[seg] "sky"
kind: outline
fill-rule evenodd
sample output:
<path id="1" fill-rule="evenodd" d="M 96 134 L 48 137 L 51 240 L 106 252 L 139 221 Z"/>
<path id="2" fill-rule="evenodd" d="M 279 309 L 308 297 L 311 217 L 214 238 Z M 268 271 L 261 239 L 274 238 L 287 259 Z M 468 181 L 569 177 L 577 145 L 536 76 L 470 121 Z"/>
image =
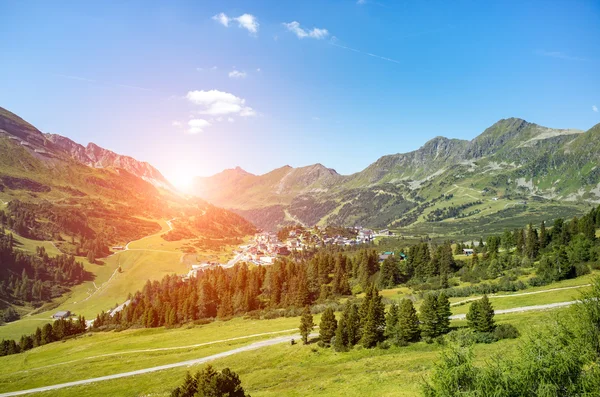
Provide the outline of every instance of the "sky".
<path id="1" fill-rule="evenodd" d="M 360 171 L 383 155 L 413 151 L 435 136 L 472 139 L 501 118 L 518 117 L 549 127 L 588 129 L 600 121 L 600 1 L 490 1 L 461 0 L 453 1 L 384 0 L 252 1 L 104 1 L 100 2 L 0 0 L 0 105 L 24 118 L 42 131 L 64 135 L 84 145 L 90 142 L 150 163 L 181 188 L 195 176 L 208 176 L 237 165 L 257 175 L 285 165 L 300 166 L 321 163 L 345 175 Z"/>

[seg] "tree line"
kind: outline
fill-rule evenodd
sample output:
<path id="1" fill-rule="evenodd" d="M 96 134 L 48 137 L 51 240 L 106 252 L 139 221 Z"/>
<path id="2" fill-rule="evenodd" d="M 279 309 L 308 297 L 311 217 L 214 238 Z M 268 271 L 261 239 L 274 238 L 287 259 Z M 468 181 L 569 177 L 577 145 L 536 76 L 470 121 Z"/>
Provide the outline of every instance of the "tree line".
<path id="1" fill-rule="evenodd" d="M 23 335 L 19 341 L 11 340 L 2 340 L 0 343 L 0 356 L 16 354 L 41 346 L 54 342 L 63 340 L 73 336 L 81 334 L 86 331 L 86 322 L 84 317 L 79 316 L 76 321 L 63 319 L 59 319 L 52 323 L 47 323 L 42 328 L 38 327 L 34 333 L 29 335 Z"/>
<path id="2" fill-rule="evenodd" d="M 337 351 L 347 351 L 358 344 L 366 348 L 372 348 L 378 346 L 387 341 L 398 346 L 404 346 L 412 342 L 416 342 L 422 339 L 430 342 L 450 331 L 450 302 L 444 294 L 432 294 L 428 295 L 421 306 L 419 316 L 410 299 L 402 299 L 399 304 L 394 302 L 386 315 L 385 306 L 377 288 L 372 285 L 367 288 L 365 296 L 360 305 L 352 301 L 347 301 L 338 321 L 331 306 L 323 312 L 319 326 L 319 345 L 327 347 L 331 346 Z M 301 317 L 299 327 L 302 340 L 306 345 L 309 341 L 309 337 L 315 325 L 309 308 L 305 307 Z"/>

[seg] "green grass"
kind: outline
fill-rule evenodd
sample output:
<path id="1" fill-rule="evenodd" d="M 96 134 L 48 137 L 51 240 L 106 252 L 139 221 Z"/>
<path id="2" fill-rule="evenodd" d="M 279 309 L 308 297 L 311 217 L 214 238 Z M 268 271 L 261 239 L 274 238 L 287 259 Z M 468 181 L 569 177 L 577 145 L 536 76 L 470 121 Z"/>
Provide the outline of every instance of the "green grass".
<path id="1" fill-rule="evenodd" d="M 285 318 L 270 320 L 246 320 L 239 318 L 225 322 L 219 321 L 201 326 L 184 327 L 175 329 L 142 329 L 112 332 L 89 333 L 76 338 L 39 347 L 21 354 L 8 356 L 0 358 L 0 390 L 16 390 L 123 372 L 191 359 L 213 354 L 250 343 L 254 341 L 297 332 L 298 318 Z M 195 347 L 190 346 L 246 336 L 252 336 L 247 338 Z M 141 352 L 138 350 L 183 347 L 183 348 L 163 351 Z M 287 332 L 271 335 L 258 335 L 264 333 L 285 331 Z"/>
<path id="2" fill-rule="evenodd" d="M 427 377 L 442 348 L 438 345 L 421 342 L 407 347 L 392 347 L 388 350 L 356 348 L 347 353 L 337 353 L 329 349 L 318 348 L 314 343 L 308 346 L 283 344 L 234 355 L 210 363 L 219 369 L 228 367 L 238 373 L 246 390 L 254 397 L 289 396 L 363 396 L 367 395 L 388 396 L 418 396 L 422 379 Z M 46 394 L 56 396 L 74 396 L 78 395 L 95 396 L 117 395 L 138 396 L 168 396 L 171 389 L 180 383 L 186 371 L 194 371 L 202 367 L 197 367 L 175 369 L 65 389 Z M 546 323 L 562 309 L 550 313 L 540 312 L 522 313 L 498 316 L 498 323 L 512 323 L 524 334 Z M 496 354 L 509 355 L 517 354 L 518 339 L 501 341 L 490 345 L 477 345 L 475 351 L 477 363 L 481 363 Z M 453 326 L 465 326 L 465 321 L 454 321 Z M 211 352 L 203 350 L 198 352 L 198 357 Z"/>

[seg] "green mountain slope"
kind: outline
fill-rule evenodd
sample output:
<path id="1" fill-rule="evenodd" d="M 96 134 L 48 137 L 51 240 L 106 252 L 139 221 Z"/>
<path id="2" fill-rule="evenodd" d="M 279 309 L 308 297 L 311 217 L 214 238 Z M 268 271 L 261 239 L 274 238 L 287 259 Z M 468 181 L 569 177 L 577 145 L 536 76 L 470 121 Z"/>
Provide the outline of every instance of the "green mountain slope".
<path id="1" fill-rule="evenodd" d="M 597 167 L 600 153 L 599 125 L 586 132 L 576 130 L 547 128 L 516 118 L 500 120 L 471 141 L 435 137 L 416 151 L 382 157 L 362 171 L 345 177 L 319 164 L 300 168 L 284 167 L 263 175 L 252 175 L 240 169 L 229 170 L 211 177 L 197 179 L 194 192 L 210 202 L 234 210 L 261 227 L 271 229 L 288 223 L 354 225 L 400 228 L 421 233 L 435 224 L 459 234 L 465 232 L 445 227 L 460 219 L 462 225 L 474 221 L 481 223 L 489 216 L 516 218 L 531 210 L 550 218 L 558 213 L 573 216 L 583 211 L 588 203 L 600 201 L 600 171 Z"/>

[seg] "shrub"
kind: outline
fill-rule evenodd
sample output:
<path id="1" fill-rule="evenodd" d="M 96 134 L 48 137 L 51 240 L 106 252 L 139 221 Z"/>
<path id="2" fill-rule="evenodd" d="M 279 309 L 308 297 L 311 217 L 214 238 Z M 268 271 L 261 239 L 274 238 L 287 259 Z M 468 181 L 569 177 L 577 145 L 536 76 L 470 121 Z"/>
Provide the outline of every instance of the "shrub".
<path id="1" fill-rule="evenodd" d="M 497 325 L 493 333 L 495 338 L 498 340 L 507 339 L 514 339 L 520 336 L 518 329 L 511 324 L 501 324 Z"/>

